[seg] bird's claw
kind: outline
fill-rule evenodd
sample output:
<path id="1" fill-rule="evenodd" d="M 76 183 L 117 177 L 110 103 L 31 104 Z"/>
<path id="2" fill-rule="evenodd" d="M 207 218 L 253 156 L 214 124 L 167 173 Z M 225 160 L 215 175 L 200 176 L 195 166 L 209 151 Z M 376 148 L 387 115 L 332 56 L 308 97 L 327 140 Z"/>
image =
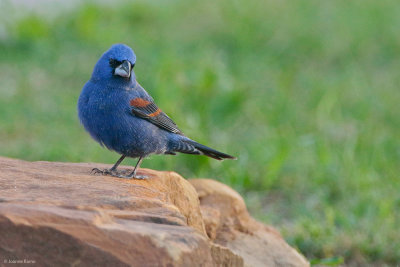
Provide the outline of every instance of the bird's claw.
<path id="1" fill-rule="evenodd" d="M 127 179 L 133 179 L 144 180 L 148 178 L 148 176 L 144 175 L 124 175 L 118 174 L 120 175 L 116 175 L 115 177 Z"/>
<path id="2" fill-rule="evenodd" d="M 106 175 L 110 175 L 114 176 L 115 175 L 119 175 L 115 170 L 107 169 L 101 170 L 97 168 L 93 168 L 91 172 L 91 173 L 96 175 L 97 174 Z"/>
<path id="3" fill-rule="evenodd" d="M 96 174 L 94 175 L 99 174 L 103 174 L 104 171 L 101 170 L 97 168 L 93 168 L 91 171 L 91 174 Z"/>
<path id="4" fill-rule="evenodd" d="M 101 170 L 97 168 L 93 168 L 91 172 L 91 173 L 96 175 L 98 174 L 105 175 L 109 175 L 115 177 L 127 179 L 138 179 L 143 180 L 148 178 L 148 176 L 144 175 L 137 175 L 136 173 L 132 173 L 127 175 L 121 174 L 127 172 L 118 172 L 114 170 L 108 169 Z"/>

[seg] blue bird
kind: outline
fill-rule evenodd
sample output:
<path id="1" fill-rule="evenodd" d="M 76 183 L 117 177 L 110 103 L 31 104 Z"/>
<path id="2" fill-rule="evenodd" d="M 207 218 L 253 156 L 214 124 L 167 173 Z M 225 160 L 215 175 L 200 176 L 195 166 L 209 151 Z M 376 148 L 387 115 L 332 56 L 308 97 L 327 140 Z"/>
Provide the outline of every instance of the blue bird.
<path id="1" fill-rule="evenodd" d="M 177 151 L 182 153 L 208 156 L 218 160 L 227 159 L 235 159 L 235 157 L 215 150 L 192 140 L 185 136 L 173 121 L 155 104 L 153 99 L 136 80 L 135 74 L 133 70 L 136 62 L 136 56 L 131 48 L 123 44 L 115 44 L 101 56 L 95 66 L 90 80 L 84 85 L 78 101 L 78 114 L 80 121 L 92 137 L 103 146 L 122 155 L 112 168 L 103 170 L 92 169 L 96 172 L 122 178 L 130 178 L 143 179 L 147 178 L 136 174 L 143 159 L 152 154 L 166 154 L 175 155 Z M 118 173 L 117 168 L 125 157 L 139 158 L 134 170 L 128 174 Z"/>

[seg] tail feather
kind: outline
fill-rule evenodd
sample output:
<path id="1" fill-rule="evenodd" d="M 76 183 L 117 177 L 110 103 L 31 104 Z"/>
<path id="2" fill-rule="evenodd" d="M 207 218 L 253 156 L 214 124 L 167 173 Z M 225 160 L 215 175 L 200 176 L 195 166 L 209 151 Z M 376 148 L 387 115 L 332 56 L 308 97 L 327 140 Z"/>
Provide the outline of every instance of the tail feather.
<path id="1" fill-rule="evenodd" d="M 196 142 L 192 140 L 188 140 L 184 143 L 186 143 L 192 146 L 195 149 L 190 151 L 189 154 L 202 154 L 207 156 L 218 160 L 229 159 L 236 159 L 236 157 L 223 153 L 211 148 Z M 198 151 L 200 153 L 193 153 L 194 151 Z M 180 151 L 178 152 L 188 153 L 188 152 Z"/>

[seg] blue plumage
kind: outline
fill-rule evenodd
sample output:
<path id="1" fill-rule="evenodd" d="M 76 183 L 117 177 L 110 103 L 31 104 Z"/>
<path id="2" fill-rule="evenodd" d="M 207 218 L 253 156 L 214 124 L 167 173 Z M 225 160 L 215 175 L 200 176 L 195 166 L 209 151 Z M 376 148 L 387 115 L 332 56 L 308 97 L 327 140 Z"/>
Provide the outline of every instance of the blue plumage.
<path id="1" fill-rule="evenodd" d="M 227 158 L 231 159 L 235 158 L 200 144 L 186 137 L 169 117 L 157 107 L 152 98 L 138 83 L 133 69 L 136 62 L 136 56 L 131 48 L 122 44 L 116 44 L 103 54 L 95 66 L 91 78 L 84 86 L 78 101 L 78 114 L 80 121 L 93 138 L 102 145 L 123 155 L 111 169 L 102 171 L 95 169 L 99 172 L 123 178 L 144 178 L 135 174 L 142 159 L 151 154 L 174 154 L 178 152 L 193 154 L 203 154 L 219 160 Z M 126 156 L 140 159 L 135 168 L 129 175 L 123 175 L 117 172 L 117 167 Z"/>

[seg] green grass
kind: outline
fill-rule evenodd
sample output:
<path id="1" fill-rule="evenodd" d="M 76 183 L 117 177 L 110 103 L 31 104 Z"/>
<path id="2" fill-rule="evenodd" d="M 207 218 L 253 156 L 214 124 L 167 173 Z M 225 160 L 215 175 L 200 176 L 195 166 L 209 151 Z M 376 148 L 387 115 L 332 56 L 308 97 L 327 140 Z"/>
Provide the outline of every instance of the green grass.
<path id="1" fill-rule="evenodd" d="M 178 0 L 128 3 L 104 7 L 89 4 L 51 18 L 32 14 L 16 19 L 10 6 L 2 9 L 0 36 L 0 155 L 32 160 L 115 163 L 119 155 L 101 148 L 86 134 L 77 119 L 76 104 L 81 88 L 89 78 L 93 67 L 100 55 L 113 43 L 122 42 L 133 47 L 138 57 L 135 69 L 138 79 L 165 112 L 171 116 L 189 137 L 225 152 L 238 156 L 238 160 L 219 162 L 203 157 L 187 156 L 154 156 L 143 163 L 143 167 L 176 171 L 187 177 L 212 177 L 232 186 L 244 195 L 250 210 L 256 217 L 279 228 L 288 242 L 316 263 L 333 264 L 361 265 L 370 264 L 394 265 L 400 262 L 400 74 L 400 6 L 397 1 L 227 1 L 202 1 L 198 3 Z M 125 164 L 134 164 L 134 159 Z"/>

